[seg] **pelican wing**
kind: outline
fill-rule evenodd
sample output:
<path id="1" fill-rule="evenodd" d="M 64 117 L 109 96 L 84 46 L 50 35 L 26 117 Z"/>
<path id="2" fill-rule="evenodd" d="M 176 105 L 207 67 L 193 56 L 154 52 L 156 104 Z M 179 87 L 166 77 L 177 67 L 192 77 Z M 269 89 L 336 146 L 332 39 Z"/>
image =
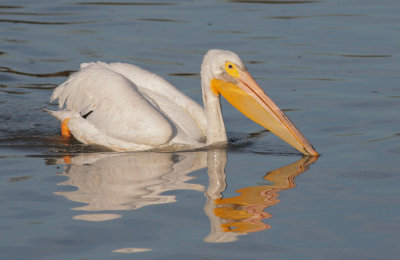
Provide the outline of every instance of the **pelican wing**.
<path id="1" fill-rule="evenodd" d="M 179 91 L 161 77 L 133 65 L 121 63 L 106 63 L 99 62 L 82 64 L 80 71 L 71 75 L 69 79 L 54 91 L 51 101 L 59 99 L 59 108 L 66 106 L 66 110 L 52 113 L 56 117 L 63 118 L 56 113 L 60 113 L 73 117 L 69 125 L 74 136 L 79 140 L 85 143 L 96 143 L 111 147 L 118 147 L 128 150 L 141 150 L 170 143 L 183 143 L 200 142 L 205 139 L 206 118 L 202 107 Z"/>
<path id="2" fill-rule="evenodd" d="M 136 84 L 140 92 L 147 97 L 149 101 L 156 105 L 165 116 L 172 121 L 177 131 L 177 138 L 176 142 L 181 143 L 187 143 L 194 140 L 200 142 L 205 140 L 207 121 L 203 107 L 185 95 L 164 79 L 157 75 L 132 64 L 120 63 L 109 63 L 111 64 L 100 63 L 104 66 L 106 66 L 119 73 Z"/>
<path id="3" fill-rule="evenodd" d="M 63 109 L 64 103 L 68 111 L 74 113 L 78 123 L 83 123 L 83 116 L 88 116 L 84 119 L 86 124 L 80 124 L 83 126 L 89 124 L 101 133 L 115 139 L 138 144 L 151 145 L 160 145 L 169 141 L 172 136 L 173 132 L 171 125 L 167 118 L 152 104 L 142 95 L 135 84 L 122 75 L 99 64 L 93 63 L 82 68 L 79 72 L 75 73 L 64 83 L 55 90 L 52 96 L 51 101 L 59 98 L 59 107 Z"/>

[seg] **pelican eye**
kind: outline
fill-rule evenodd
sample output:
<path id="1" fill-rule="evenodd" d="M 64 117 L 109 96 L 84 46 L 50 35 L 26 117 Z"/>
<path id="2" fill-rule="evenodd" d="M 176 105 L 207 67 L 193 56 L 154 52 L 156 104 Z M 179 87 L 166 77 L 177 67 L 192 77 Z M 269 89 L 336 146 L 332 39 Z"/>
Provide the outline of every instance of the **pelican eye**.
<path id="1" fill-rule="evenodd" d="M 230 62 L 226 62 L 225 65 L 225 69 L 228 74 L 234 77 L 238 78 L 240 76 L 236 66 L 234 63 Z"/>

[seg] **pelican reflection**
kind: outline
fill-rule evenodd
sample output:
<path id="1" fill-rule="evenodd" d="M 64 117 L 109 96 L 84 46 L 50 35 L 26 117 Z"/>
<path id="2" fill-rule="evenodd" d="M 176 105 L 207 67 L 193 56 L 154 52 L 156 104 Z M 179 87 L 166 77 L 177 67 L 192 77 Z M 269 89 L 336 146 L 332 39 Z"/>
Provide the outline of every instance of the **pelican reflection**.
<path id="1" fill-rule="evenodd" d="M 205 151 L 170 153 L 149 152 L 135 153 L 101 153 L 85 154 L 64 158 L 64 162 L 70 164 L 65 166 L 62 175 L 69 178 L 58 185 L 76 186 L 77 190 L 69 191 L 55 192 L 56 195 L 63 196 L 72 201 L 85 204 L 72 209 L 89 213 L 75 216 L 74 219 L 93 221 L 103 221 L 118 218 L 122 216 L 109 211 L 135 210 L 145 206 L 176 202 L 176 196 L 171 194 L 167 191 L 182 190 L 191 190 L 203 192 L 207 198 L 204 209 L 210 221 L 210 234 L 203 240 L 214 243 L 235 241 L 241 235 L 264 230 L 270 227 L 264 221 L 272 216 L 264 210 L 280 202 L 278 198 L 280 191 L 295 188 L 295 177 L 308 169 L 310 165 L 316 161 L 317 157 L 304 157 L 293 163 L 267 173 L 264 177 L 265 185 L 246 187 L 236 190 L 240 195 L 228 198 L 223 198 L 223 192 L 226 187 L 226 178 L 225 169 L 227 161 L 226 152 L 223 148 Z M 208 167 L 209 184 L 207 189 L 202 185 L 189 182 L 195 177 L 188 175 L 194 171 Z"/>
<path id="2" fill-rule="evenodd" d="M 267 173 L 263 179 L 267 181 L 265 185 L 246 187 L 236 190 L 241 195 L 228 198 L 223 198 L 222 193 L 226 188 L 224 169 L 222 166 L 215 163 L 217 157 L 220 162 L 226 161 L 226 154 L 214 151 L 208 161 L 209 186 L 205 194 L 207 198 L 205 209 L 206 213 L 210 219 L 211 232 L 204 240 L 207 242 L 228 242 L 235 241 L 239 235 L 265 230 L 271 227 L 263 221 L 273 216 L 264 210 L 280 202 L 278 198 L 280 191 L 290 189 L 295 187 L 295 177 L 308 170 L 309 166 L 317 160 L 317 157 L 304 157 L 293 163 L 274 170 Z"/>
<path id="3" fill-rule="evenodd" d="M 72 201 L 87 204 L 73 209 L 92 212 L 101 211 L 134 210 L 145 206 L 175 202 L 175 196 L 163 194 L 168 191 L 179 190 L 188 190 L 205 191 L 204 185 L 188 183 L 193 177 L 186 175 L 206 166 L 206 152 L 192 153 L 162 153 L 144 152 L 142 153 L 102 153 L 84 154 L 72 157 L 65 157 L 64 161 L 71 164 L 65 167 L 62 175 L 67 176 L 67 180 L 59 184 L 73 186 L 79 188 L 74 191 L 55 192 L 56 195 L 61 195 Z M 102 221 L 121 217 L 117 214 L 92 214 L 75 215 L 75 219 L 94 221 Z"/>

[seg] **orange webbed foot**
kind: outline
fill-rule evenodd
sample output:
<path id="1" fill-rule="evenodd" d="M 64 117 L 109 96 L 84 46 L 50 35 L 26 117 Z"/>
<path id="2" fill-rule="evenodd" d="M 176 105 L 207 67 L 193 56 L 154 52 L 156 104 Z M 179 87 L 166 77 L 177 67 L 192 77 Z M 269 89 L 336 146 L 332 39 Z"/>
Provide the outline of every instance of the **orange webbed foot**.
<path id="1" fill-rule="evenodd" d="M 70 119 L 71 118 L 67 118 L 65 119 L 64 119 L 61 125 L 61 133 L 62 137 L 71 137 L 71 133 L 68 127 L 68 123 Z"/>

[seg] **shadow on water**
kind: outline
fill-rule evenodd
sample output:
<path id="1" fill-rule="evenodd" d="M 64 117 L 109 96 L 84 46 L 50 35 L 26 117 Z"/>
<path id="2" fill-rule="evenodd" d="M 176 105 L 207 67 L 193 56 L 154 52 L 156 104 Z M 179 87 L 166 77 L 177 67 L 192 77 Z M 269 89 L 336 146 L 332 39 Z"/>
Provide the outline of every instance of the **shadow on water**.
<path id="1" fill-rule="evenodd" d="M 269 172 L 263 177 L 266 184 L 241 188 L 237 190 L 239 196 L 224 198 L 223 193 L 229 181 L 226 176 L 225 169 L 228 160 L 226 149 L 211 149 L 207 151 L 169 153 L 149 152 L 127 153 L 89 153 L 73 156 L 65 156 L 59 159 L 52 159 L 47 163 L 58 164 L 66 164 L 61 175 L 69 178 L 58 185 L 76 187 L 76 190 L 59 191 L 54 193 L 75 202 L 85 204 L 71 209 L 80 212 L 72 219 L 88 221 L 105 221 L 123 217 L 120 211 L 129 210 L 136 210 L 148 206 L 176 202 L 177 198 L 169 191 L 182 190 L 190 190 L 204 192 L 206 199 L 204 210 L 210 221 L 210 232 L 203 240 L 210 243 L 231 242 L 237 240 L 238 236 L 266 230 L 271 227 L 263 222 L 272 216 L 266 209 L 279 203 L 279 191 L 295 188 L 295 178 L 300 174 L 308 170 L 309 166 L 318 159 L 314 157 L 304 157 L 295 162 Z M 189 174 L 202 168 L 208 168 L 209 187 L 189 182 L 194 178 Z"/>

